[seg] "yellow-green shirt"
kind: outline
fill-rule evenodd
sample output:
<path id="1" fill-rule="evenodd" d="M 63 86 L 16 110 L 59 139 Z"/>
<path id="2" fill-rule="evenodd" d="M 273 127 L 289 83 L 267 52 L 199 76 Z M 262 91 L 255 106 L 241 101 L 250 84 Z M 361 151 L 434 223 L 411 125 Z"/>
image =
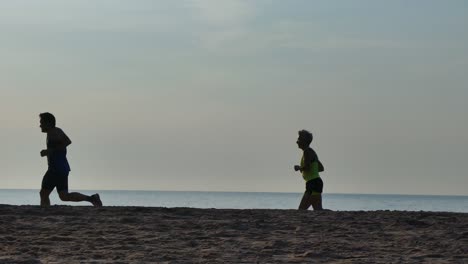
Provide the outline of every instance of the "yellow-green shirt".
<path id="1" fill-rule="evenodd" d="M 305 171 L 302 171 L 302 175 L 304 180 L 307 181 L 320 177 L 318 169 L 318 163 L 317 161 L 313 161 L 311 165 L 309 170 Z M 304 157 L 301 158 L 301 162 L 300 164 L 302 168 L 304 165 Z"/>

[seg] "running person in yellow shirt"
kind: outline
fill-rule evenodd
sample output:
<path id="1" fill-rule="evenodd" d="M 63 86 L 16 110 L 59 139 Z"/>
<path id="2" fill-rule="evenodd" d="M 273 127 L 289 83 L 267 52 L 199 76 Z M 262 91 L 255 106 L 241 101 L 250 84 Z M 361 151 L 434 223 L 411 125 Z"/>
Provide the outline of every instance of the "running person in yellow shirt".
<path id="1" fill-rule="evenodd" d="M 323 210 L 322 205 L 322 200 L 323 182 L 319 175 L 319 171 L 323 171 L 323 168 L 320 162 L 316 153 L 310 146 L 313 138 L 312 133 L 306 130 L 302 130 L 298 132 L 299 136 L 296 142 L 299 148 L 303 150 L 303 154 L 300 165 L 295 165 L 294 168 L 295 171 L 300 171 L 304 180 L 306 181 L 306 189 L 303 196 L 299 206 L 299 210 L 307 210 L 312 204 L 313 210 Z"/>

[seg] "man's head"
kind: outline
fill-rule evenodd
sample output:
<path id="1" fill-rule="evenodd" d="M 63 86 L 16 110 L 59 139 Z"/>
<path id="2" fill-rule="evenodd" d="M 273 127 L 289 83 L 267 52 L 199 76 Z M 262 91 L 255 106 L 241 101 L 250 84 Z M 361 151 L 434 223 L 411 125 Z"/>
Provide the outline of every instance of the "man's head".
<path id="1" fill-rule="evenodd" d="M 50 129 L 55 127 L 56 125 L 56 121 L 54 115 L 53 115 L 50 113 L 47 112 L 39 114 L 40 120 L 40 127 L 42 132 L 47 133 Z"/>
<path id="2" fill-rule="evenodd" d="M 311 143 L 313 139 L 313 134 L 306 130 L 301 130 L 297 132 L 299 136 L 296 143 L 297 143 L 299 148 L 302 149 L 308 148 Z"/>

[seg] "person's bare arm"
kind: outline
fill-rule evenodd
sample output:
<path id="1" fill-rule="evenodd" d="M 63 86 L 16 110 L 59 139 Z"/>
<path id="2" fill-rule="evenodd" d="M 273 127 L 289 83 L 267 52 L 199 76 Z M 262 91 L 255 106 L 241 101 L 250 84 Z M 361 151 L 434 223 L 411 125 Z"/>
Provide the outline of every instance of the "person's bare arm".
<path id="1" fill-rule="evenodd" d="M 54 146 L 49 147 L 48 149 L 44 150 L 41 151 L 41 156 L 46 156 L 55 151 L 60 150 L 65 150 L 67 146 L 68 146 L 72 143 L 68 136 L 60 129 L 56 129 L 49 133 L 49 141 L 54 142 Z"/>
<path id="2" fill-rule="evenodd" d="M 306 149 L 303 156 L 304 158 L 304 165 L 300 167 L 300 171 L 306 171 L 310 170 L 310 168 L 312 161 L 312 154 L 310 149 Z"/>
<path id="3" fill-rule="evenodd" d="M 310 169 L 310 167 L 312 160 L 313 159 L 312 154 L 310 151 L 310 149 L 306 149 L 304 152 L 303 156 L 304 158 L 304 166 L 296 165 L 294 166 L 294 170 L 297 171 L 302 171 L 300 172 L 306 171 Z"/>

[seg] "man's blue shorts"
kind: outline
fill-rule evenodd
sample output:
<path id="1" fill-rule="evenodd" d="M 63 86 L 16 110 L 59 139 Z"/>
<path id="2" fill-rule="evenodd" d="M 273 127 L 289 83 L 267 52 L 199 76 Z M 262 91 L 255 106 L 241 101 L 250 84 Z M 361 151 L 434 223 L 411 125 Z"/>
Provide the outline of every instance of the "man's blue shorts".
<path id="1" fill-rule="evenodd" d="M 62 171 L 48 170 L 45 174 L 43 178 L 41 187 L 44 189 L 52 191 L 55 188 L 57 188 L 57 192 L 61 192 L 64 191 L 68 192 L 68 178 L 69 172 L 65 171 L 61 172 Z"/>

